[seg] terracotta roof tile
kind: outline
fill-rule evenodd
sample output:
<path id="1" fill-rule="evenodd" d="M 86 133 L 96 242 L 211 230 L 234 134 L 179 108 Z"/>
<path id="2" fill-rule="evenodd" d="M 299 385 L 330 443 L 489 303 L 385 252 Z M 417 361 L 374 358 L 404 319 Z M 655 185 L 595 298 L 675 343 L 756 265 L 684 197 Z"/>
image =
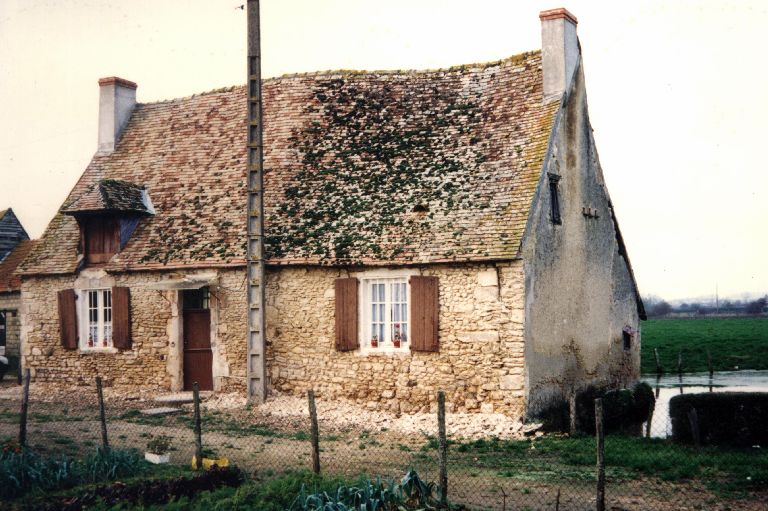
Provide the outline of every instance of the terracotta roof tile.
<path id="1" fill-rule="evenodd" d="M 265 141 L 265 208 L 266 252 L 270 264 L 383 264 L 516 258 L 547 145 L 558 103 L 542 103 L 541 52 L 531 52 L 494 63 L 420 72 L 338 72 L 286 76 L 263 82 Z M 113 155 L 95 156 L 65 204 L 70 204 L 102 179 L 123 180 L 146 187 L 157 214 L 142 219 L 126 246 L 107 267 L 113 270 L 244 264 L 246 237 L 246 87 L 236 87 L 176 100 L 138 105 Z M 50 224 L 39 246 L 23 266 L 26 273 L 67 273 L 75 270 L 79 231 L 74 219 L 59 214 Z"/>
<path id="2" fill-rule="evenodd" d="M 19 276 L 14 274 L 19 265 L 34 247 L 37 242 L 32 240 L 21 240 L 18 244 L 7 256 L 0 264 L 0 293 L 15 292 L 20 290 L 21 282 Z"/>

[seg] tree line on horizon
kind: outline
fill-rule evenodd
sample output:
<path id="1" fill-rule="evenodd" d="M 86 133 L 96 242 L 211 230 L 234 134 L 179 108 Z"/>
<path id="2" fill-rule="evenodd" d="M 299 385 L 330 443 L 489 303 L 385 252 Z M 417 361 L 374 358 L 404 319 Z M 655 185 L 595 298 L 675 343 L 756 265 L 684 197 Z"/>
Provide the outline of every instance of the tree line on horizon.
<path id="1" fill-rule="evenodd" d="M 725 299 L 721 301 L 707 303 L 694 301 L 681 303 L 674 305 L 657 296 L 650 295 L 643 297 L 646 312 L 649 317 L 663 317 L 671 315 L 679 315 L 698 316 L 722 314 L 727 315 L 759 315 L 768 313 L 768 295 L 752 300 L 733 300 Z"/>

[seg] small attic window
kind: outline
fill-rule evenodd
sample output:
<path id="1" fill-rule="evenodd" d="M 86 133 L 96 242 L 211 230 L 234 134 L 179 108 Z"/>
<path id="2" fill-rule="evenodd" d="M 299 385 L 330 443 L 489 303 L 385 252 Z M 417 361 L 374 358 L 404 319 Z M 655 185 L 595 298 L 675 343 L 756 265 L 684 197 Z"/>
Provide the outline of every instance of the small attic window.
<path id="1" fill-rule="evenodd" d="M 548 173 L 550 194 L 550 203 L 551 207 L 550 210 L 552 223 L 558 225 L 562 224 L 562 221 L 560 207 L 560 202 L 558 186 L 560 179 L 559 175 Z"/>
<path id="2" fill-rule="evenodd" d="M 119 223 L 116 218 L 109 216 L 91 216 L 83 219 L 81 223 L 82 229 L 83 250 L 87 264 L 100 264 L 108 262 L 119 250 L 120 246 L 120 236 Z"/>

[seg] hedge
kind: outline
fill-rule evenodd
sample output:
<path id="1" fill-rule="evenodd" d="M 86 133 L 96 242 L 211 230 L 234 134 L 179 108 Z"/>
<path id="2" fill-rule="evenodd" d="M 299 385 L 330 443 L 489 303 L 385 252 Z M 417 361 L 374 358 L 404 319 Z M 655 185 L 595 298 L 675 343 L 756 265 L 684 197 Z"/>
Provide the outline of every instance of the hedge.
<path id="1" fill-rule="evenodd" d="M 694 443 L 688 414 L 691 409 L 695 409 L 698 419 L 700 440 L 703 445 L 726 445 L 738 447 L 748 447 L 757 445 L 768 448 L 768 393 L 721 392 L 723 393 L 704 393 L 679 395 L 672 398 L 669 405 L 673 440 L 680 443 Z"/>
<path id="2" fill-rule="evenodd" d="M 640 432 L 641 425 L 648 419 L 651 404 L 655 402 L 653 391 L 647 383 L 639 382 L 631 389 L 614 389 L 590 386 L 576 394 L 576 423 L 578 432 L 595 435 L 595 414 L 594 399 L 599 398 L 603 399 L 604 429 L 606 433 L 620 432 L 636 434 Z M 564 399 L 560 399 L 539 414 L 536 418 L 542 422 L 546 431 L 568 432 L 569 426 L 569 405 Z"/>

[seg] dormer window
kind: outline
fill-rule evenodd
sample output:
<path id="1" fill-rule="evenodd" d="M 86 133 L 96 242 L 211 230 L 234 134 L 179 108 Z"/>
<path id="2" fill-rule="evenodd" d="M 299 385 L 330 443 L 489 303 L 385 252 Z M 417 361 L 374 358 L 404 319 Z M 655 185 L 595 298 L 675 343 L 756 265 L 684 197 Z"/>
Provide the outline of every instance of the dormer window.
<path id="1" fill-rule="evenodd" d="M 120 180 L 104 179 L 90 186 L 76 199 L 62 209 L 62 213 L 75 217 L 80 227 L 81 238 L 80 249 L 88 265 L 108 263 L 125 246 L 142 217 L 155 214 L 146 190 L 141 186 Z"/>

